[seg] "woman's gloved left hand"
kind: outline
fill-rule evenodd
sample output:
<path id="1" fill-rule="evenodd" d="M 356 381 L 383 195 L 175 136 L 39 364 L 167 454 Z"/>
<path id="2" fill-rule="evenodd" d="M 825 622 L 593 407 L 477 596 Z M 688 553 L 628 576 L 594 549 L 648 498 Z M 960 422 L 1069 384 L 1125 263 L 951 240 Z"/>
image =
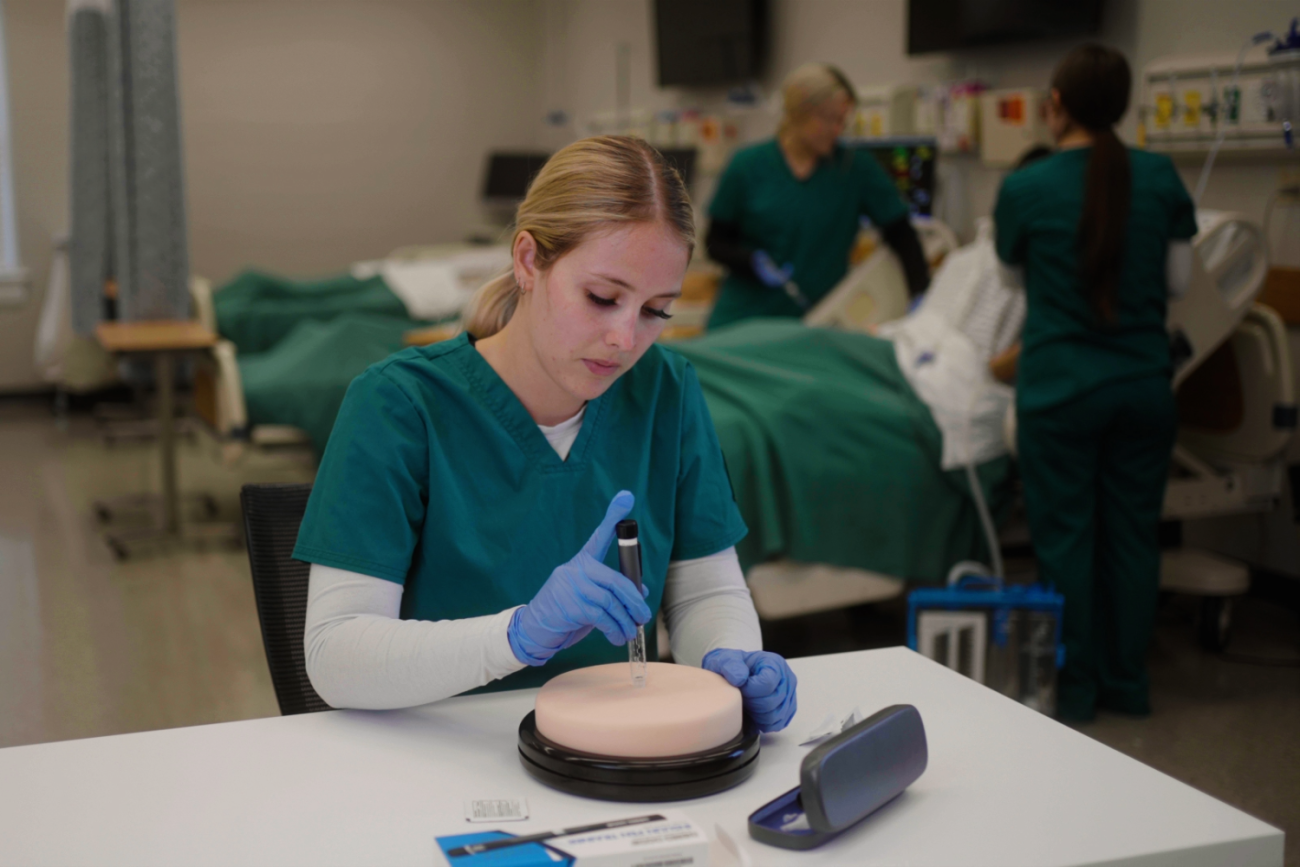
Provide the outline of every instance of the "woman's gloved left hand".
<path id="1" fill-rule="evenodd" d="M 751 266 L 759 280 L 767 287 L 779 289 L 785 286 L 792 278 L 794 270 L 793 264 L 788 263 L 783 267 L 779 267 L 767 251 L 755 250 L 751 257 Z"/>
<path id="2" fill-rule="evenodd" d="M 775 653 L 764 651 L 745 652 L 731 649 L 715 649 L 706 654 L 701 665 L 704 669 L 715 672 L 741 691 L 745 712 L 764 733 L 783 730 L 797 712 L 796 692 L 797 679 L 784 658 Z"/>

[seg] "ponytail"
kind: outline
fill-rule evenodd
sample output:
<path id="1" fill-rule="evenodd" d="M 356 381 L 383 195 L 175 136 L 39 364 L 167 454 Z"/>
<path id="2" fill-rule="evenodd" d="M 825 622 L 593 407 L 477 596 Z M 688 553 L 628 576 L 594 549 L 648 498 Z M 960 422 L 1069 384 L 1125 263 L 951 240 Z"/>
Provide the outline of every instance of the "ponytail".
<path id="1" fill-rule="evenodd" d="M 500 331 L 510 319 L 517 305 L 521 292 L 512 269 L 491 279 L 477 290 L 462 313 L 462 329 L 477 338 L 488 337 Z"/>
<path id="2" fill-rule="evenodd" d="M 1127 151 L 1111 127 L 1094 133 L 1094 141 L 1088 165 L 1085 196 L 1079 230 L 1078 250 L 1083 284 L 1091 306 L 1103 323 L 1112 324 L 1117 320 L 1118 290 L 1129 217 L 1131 190 L 1131 171 Z"/>
<path id="3" fill-rule="evenodd" d="M 1128 152 L 1113 129 L 1127 110 L 1132 77 L 1127 62 L 1121 53 L 1097 44 L 1085 44 L 1071 51 L 1056 69 L 1051 85 L 1059 94 L 1060 103 L 1072 121 L 1092 134 L 1093 144 L 1088 164 L 1084 203 L 1078 231 L 1078 253 L 1081 283 L 1090 305 L 1102 323 L 1115 324 L 1119 305 L 1118 289 L 1123 262 L 1131 201 L 1132 178 Z"/>

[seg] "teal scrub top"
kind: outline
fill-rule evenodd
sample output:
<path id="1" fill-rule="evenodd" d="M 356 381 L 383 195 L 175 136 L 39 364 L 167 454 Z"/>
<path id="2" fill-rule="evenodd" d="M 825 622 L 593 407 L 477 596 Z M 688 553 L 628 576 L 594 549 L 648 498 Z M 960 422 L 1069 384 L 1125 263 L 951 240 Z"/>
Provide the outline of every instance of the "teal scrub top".
<path id="1" fill-rule="evenodd" d="M 474 347 L 466 334 L 447 342 L 402 351 L 367 369 L 350 385 L 321 462 L 293 555 L 297 559 L 370 575 L 404 585 L 401 618 L 428 620 L 458 619 L 492 614 L 530 601 L 555 569 L 576 555 L 598 525 L 615 493 L 633 491 L 649 607 L 658 612 L 669 562 L 707 556 L 729 548 L 747 534 L 730 485 L 714 428 L 692 366 L 681 356 L 656 344 L 600 397 L 588 403 L 581 430 L 566 461 L 560 458 L 516 396 Z M 627 659 L 627 648 L 611 646 L 600 631 L 596 630 L 540 667 L 525 669 L 484 687 L 489 690 L 537 686 L 565 670 Z M 605 562 L 617 570 L 617 546 L 611 546 Z"/>
<path id="2" fill-rule="evenodd" d="M 1166 267 L 1169 242 L 1193 237 L 1197 231 L 1194 206 L 1169 157 L 1130 148 L 1131 204 L 1118 290 L 1117 322 L 1113 325 L 1100 324 L 1084 293 L 1076 250 L 1091 147 L 1068 149 L 1006 176 L 995 207 L 996 247 L 1002 261 L 1024 267 L 1027 308 L 1017 382 L 1017 408 L 1024 413 L 1059 406 L 1110 382 L 1153 375 L 1170 375 L 1172 368 L 1166 322 L 1168 290 Z"/>
<path id="3" fill-rule="evenodd" d="M 793 264 L 793 280 L 814 306 L 847 274 L 850 253 L 859 231 L 862 215 L 881 227 L 908 216 L 909 211 L 894 184 L 870 153 L 837 145 L 831 157 L 820 161 L 809 178 L 801 181 L 794 176 L 775 138 L 738 150 L 722 176 L 709 210 L 710 218 L 738 225 L 744 245 L 767 251 L 779 266 Z M 722 284 L 708 327 L 714 328 L 749 317 L 766 316 L 800 317 L 805 312 L 780 289 L 773 289 L 745 276 L 730 273 Z"/>

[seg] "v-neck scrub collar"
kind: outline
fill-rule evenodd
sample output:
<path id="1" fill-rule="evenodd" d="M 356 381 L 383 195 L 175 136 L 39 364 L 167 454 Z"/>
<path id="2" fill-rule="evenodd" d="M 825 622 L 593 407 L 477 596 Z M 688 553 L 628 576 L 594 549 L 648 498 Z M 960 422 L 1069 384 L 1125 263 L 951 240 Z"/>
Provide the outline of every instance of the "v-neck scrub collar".
<path id="1" fill-rule="evenodd" d="M 466 333 L 452 340 L 463 342 L 459 350 L 451 354 L 474 386 L 477 394 L 528 457 L 537 462 L 539 472 L 572 472 L 577 470 L 583 462 L 587 445 L 600 424 L 606 397 L 621 385 L 622 377 L 614 382 L 605 393 L 585 404 L 583 425 L 566 461 L 556 453 L 522 402 L 470 341 Z"/>

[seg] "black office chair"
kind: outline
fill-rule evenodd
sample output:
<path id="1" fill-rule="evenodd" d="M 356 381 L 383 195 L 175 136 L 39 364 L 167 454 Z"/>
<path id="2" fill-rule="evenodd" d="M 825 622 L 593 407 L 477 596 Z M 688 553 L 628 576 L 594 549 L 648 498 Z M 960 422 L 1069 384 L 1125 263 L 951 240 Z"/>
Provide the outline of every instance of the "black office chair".
<path id="1" fill-rule="evenodd" d="M 304 634 L 310 564 L 291 558 L 312 485 L 302 484 L 247 484 L 242 487 L 240 496 L 256 602 L 267 659 L 278 701 L 283 716 L 331 709 L 312 687 L 305 666 Z"/>

